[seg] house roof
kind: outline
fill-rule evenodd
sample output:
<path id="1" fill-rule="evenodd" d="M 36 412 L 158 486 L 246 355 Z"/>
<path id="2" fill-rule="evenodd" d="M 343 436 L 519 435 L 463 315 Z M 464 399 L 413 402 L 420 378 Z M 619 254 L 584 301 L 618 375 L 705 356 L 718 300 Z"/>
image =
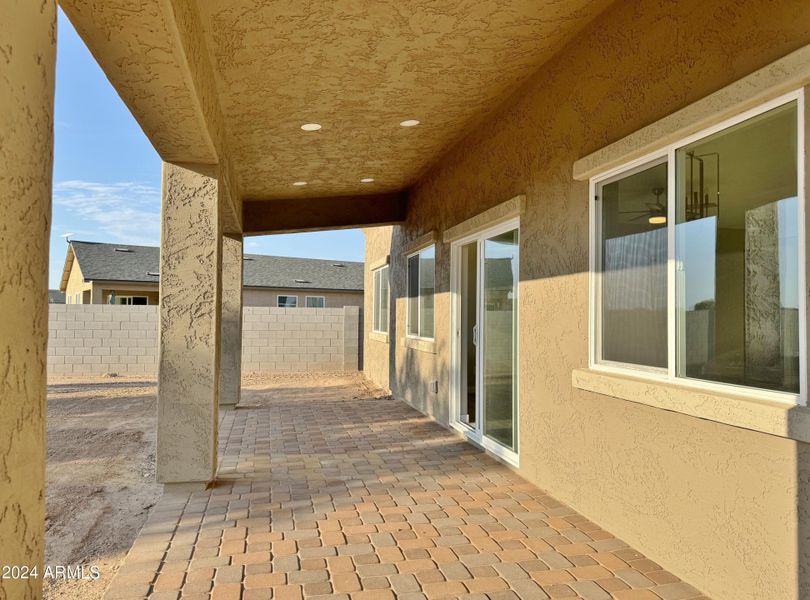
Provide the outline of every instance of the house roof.
<path id="1" fill-rule="evenodd" d="M 363 291 L 363 263 L 321 259 L 314 259 L 244 254 L 244 286 L 264 288 L 293 288 L 356 291 Z M 74 259 L 78 262 L 85 281 L 114 281 L 134 283 L 159 283 L 160 247 L 76 241 L 71 241 L 62 280 L 62 289 L 66 288 L 67 278 Z"/>
<path id="2" fill-rule="evenodd" d="M 49 289 L 48 292 L 49 304 L 65 304 L 66 300 L 65 298 L 65 294 L 59 290 L 55 289 Z"/>

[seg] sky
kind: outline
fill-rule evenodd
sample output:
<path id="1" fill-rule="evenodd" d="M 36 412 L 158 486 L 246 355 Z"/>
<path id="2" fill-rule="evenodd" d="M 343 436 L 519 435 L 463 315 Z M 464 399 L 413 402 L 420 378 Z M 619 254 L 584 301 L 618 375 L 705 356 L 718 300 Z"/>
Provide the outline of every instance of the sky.
<path id="1" fill-rule="evenodd" d="M 154 246 L 159 245 L 161 160 L 61 10 L 58 23 L 54 148 L 53 215 L 51 230 L 50 288 L 59 288 L 66 251 L 65 235 L 70 234 L 70 239 Z M 354 230 L 254 237 L 244 239 L 246 253 L 362 261 L 364 257 L 364 238 L 361 230 Z"/>

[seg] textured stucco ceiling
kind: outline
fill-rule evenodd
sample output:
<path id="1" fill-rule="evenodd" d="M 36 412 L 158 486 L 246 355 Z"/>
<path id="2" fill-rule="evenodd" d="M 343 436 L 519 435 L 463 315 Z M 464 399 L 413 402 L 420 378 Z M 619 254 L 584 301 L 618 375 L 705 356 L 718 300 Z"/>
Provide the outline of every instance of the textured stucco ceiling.
<path id="1" fill-rule="evenodd" d="M 435 160 L 607 5 L 611 0 L 199 0 L 61 0 L 71 19 L 161 155 L 168 160 L 194 162 L 211 155 L 211 146 L 227 149 L 242 198 L 257 199 L 346 195 L 394 191 L 413 183 Z M 194 81 L 200 70 L 198 52 L 207 53 L 224 131 L 200 131 L 212 122 L 212 100 L 193 97 L 211 88 L 211 82 Z M 323 124 L 321 132 L 304 133 L 299 126 L 309 121 Z M 399 127 L 400 120 L 416 118 L 423 123 L 415 128 Z M 301 189 L 290 185 L 299 179 L 310 183 Z M 374 184 L 359 183 L 362 177 L 374 177 Z"/>
<path id="2" fill-rule="evenodd" d="M 585 0 L 545 1 L 536 0 L 230 0 L 226 2 L 199 2 L 201 15 L 236 164 L 242 192 L 250 198 L 343 194 L 396 190 L 412 182 L 468 126 L 550 56 L 569 37 L 608 3 Z M 313 121 L 323 124 L 321 132 L 303 133 L 299 125 Z M 423 124 L 414 128 L 399 127 L 400 120 L 418 118 Z M 295 191 L 290 182 L 308 180 L 308 187 Z M 362 177 L 376 178 L 373 185 L 359 184 Z"/>

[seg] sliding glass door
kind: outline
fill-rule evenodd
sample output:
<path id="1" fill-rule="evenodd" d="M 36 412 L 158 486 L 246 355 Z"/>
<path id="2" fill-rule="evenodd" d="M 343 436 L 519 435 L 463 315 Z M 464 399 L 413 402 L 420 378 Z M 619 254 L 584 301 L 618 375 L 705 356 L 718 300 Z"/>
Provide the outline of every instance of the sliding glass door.
<path id="1" fill-rule="evenodd" d="M 512 462 L 517 462 L 518 434 L 517 430 L 518 298 L 519 264 L 519 235 L 517 222 L 511 222 L 459 241 L 453 248 L 454 298 L 454 332 L 453 361 L 455 374 L 454 397 L 454 424 L 467 433 L 470 438 Z"/>
<path id="2" fill-rule="evenodd" d="M 517 324 L 518 230 L 514 229 L 483 241 L 483 278 L 482 295 L 478 298 L 482 303 L 481 312 L 483 320 L 483 343 L 481 349 L 483 368 L 484 435 L 515 451 L 515 408 L 517 391 L 516 386 Z"/>

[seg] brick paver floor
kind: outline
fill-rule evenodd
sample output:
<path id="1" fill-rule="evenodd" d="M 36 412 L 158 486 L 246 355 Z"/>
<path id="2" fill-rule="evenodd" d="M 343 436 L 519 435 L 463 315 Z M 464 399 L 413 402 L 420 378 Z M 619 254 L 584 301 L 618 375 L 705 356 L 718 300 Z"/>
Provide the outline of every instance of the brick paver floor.
<path id="1" fill-rule="evenodd" d="M 153 600 L 281 600 L 316 597 L 343 600 L 460 598 L 486 600 L 566 598 L 640 600 L 705 599 L 699 592 L 595 524 L 406 405 L 358 387 L 357 379 L 331 384 L 246 390 L 240 407 L 221 416 L 221 463 L 215 487 L 204 492 L 165 495 L 154 510 L 105 596 L 106 600 L 146 598 Z"/>

